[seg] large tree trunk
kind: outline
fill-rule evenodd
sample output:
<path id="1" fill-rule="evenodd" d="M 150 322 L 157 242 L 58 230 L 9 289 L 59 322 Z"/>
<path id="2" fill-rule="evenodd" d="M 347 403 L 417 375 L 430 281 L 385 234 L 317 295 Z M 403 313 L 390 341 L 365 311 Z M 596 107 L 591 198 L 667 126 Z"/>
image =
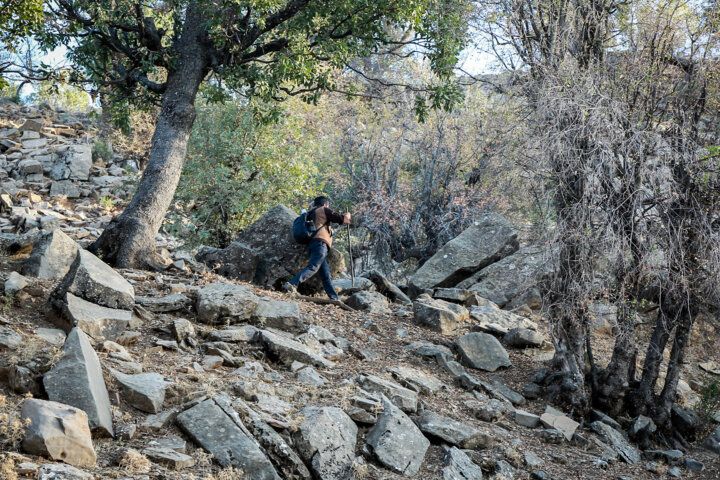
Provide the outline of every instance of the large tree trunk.
<path id="1" fill-rule="evenodd" d="M 210 46 L 203 25 L 202 12 L 192 3 L 187 9 L 184 30 L 178 44 L 178 61 L 169 75 L 153 138 L 149 161 L 135 194 L 124 212 L 112 220 L 98 240 L 91 246 L 91 250 L 101 255 L 104 261 L 122 268 L 143 268 L 155 250 L 155 237 L 173 198 L 181 173 L 189 139 L 195 118 L 194 104 L 198 90 L 208 71 Z"/>

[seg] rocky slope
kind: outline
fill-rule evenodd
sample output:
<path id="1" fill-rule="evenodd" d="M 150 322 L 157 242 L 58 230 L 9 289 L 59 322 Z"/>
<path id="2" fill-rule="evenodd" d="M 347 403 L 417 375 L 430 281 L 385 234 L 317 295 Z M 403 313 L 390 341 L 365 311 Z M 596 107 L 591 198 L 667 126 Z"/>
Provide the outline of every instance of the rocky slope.
<path id="1" fill-rule="evenodd" d="M 127 165 L 117 156 L 111 164 L 91 164 L 91 125 L 50 110 L 4 105 L 0 111 L 0 172 L 4 210 L 0 225 L 3 253 L 0 266 L 4 295 L 0 302 L 0 477 L 7 478 L 349 479 L 612 478 L 720 478 L 720 430 L 683 452 L 652 444 L 642 451 L 630 439 L 653 427 L 646 421 L 629 419 L 621 424 L 599 413 L 579 420 L 548 405 L 538 396 L 547 373 L 542 363 L 553 354 L 542 317 L 534 313 L 540 305 L 526 266 L 537 263 L 532 248 L 519 246 L 514 230 L 501 219 L 490 217 L 451 243 L 411 281 L 415 302 L 375 271 L 352 283 L 346 278 L 335 282 L 352 311 L 301 300 L 213 273 L 242 272 L 249 281 L 268 271 L 260 285 L 274 284 L 278 269 L 260 265 L 256 239 L 260 226 L 247 235 L 240 255 L 206 250 L 207 267 L 182 251 L 168 252 L 168 265 L 154 271 L 114 270 L 83 249 L 111 218 L 99 198 L 120 198 Z M 612 313 L 598 307 L 598 336 L 612 333 Z M 253 270 L 225 267 L 216 262 L 242 262 L 252 257 Z M 691 410 L 679 408 L 676 415 L 692 423 Z M 274 226 L 279 214 L 260 220 Z M 171 251 L 174 240 L 158 238 Z"/>

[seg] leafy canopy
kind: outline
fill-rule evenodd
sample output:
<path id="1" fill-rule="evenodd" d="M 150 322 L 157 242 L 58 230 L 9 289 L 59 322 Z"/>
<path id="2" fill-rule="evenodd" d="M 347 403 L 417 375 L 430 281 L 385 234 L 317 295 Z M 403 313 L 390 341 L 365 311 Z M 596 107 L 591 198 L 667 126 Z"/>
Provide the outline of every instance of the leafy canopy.
<path id="1" fill-rule="evenodd" d="M 174 70 L 182 49 L 181 34 L 186 26 L 189 9 L 199 9 L 209 55 L 208 94 L 210 100 L 226 100 L 230 92 L 267 101 L 298 95 L 308 102 L 315 102 L 320 91 L 336 88 L 335 75 L 352 58 L 390 52 L 397 54 L 427 56 L 436 75 L 435 84 L 428 85 L 419 108 L 436 107 L 450 108 L 460 98 L 452 82 L 453 67 L 466 41 L 465 21 L 470 9 L 469 0 L 202 0 L 194 2 L 179 0 L 141 2 L 134 0 L 58 0 L 49 4 L 55 18 L 41 36 L 47 49 L 65 45 L 68 49 L 68 58 L 77 66 L 70 74 L 71 80 L 111 92 L 109 98 L 117 102 L 135 105 L 157 103 L 165 91 L 167 78 Z"/>

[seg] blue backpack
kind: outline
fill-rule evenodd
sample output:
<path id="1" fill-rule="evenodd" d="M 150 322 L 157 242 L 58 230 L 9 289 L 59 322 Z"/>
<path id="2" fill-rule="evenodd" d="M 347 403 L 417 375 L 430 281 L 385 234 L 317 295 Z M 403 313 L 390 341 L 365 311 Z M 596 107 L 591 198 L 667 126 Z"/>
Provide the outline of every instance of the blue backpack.
<path id="1" fill-rule="evenodd" d="M 300 244 L 308 244 L 320 230 L 316 228 L 314 223 L 315 211 L 320 207 L 316 207 L 309 212 L 304 211 L 294 220 L 293 227 L 293 237 L 296 242 Z M 324 228 L 327 224 L 327 223 L 321 227 Z"/>

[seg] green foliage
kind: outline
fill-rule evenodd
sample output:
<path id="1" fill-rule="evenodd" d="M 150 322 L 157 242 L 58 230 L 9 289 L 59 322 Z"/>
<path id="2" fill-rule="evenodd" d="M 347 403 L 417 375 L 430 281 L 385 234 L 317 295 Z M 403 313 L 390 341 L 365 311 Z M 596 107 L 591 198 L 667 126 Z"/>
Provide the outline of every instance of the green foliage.
<path id="1" fill-rule="evenodd" d="M 112 154 L 110 146 L 106 141 L 98 140 L 94 142 L 92 150 L 92 161 L 95 163 L 101 160 L 105 162 L 110 161 Z"/>
<path id="2" fill-rule="evenodd" d="M 31 33 L 41 25 L 43 18 L 43 13 L 42 0 L 0 0 L 0 46 L 5 50 L 11 53 L 15 53 L 20 42 L 25 36 Z M 0 60 L 0 90 L 9 86 L 9 82 L 3 76 L 4 64 Z M 0 94 L 3 98 L 5 94 Z"/>
<path id="3" fill-rule="evenodd" d="M 449 108 L 460 100 L 459 91 L 455 85 L 453 68 L 466 42 L 466 20 L 471 11 L 471 2 L 464 0 L 414 0 L 399 2 L 392 0 L 244 0 L 191 2 L 182 0 L 170 2 L 152 0 L 141 4 L 128 0 L 79 0 L 72 2 L 62 2 L 54 12 L 56 18 L 38 37 L 48 50 L 63 45 L 68 49 L 67 57 L 77 67 L 69 72 L 69 80 L 93 84 L 113 93 L 108 97 L 115 104 L 114 113 L 126 121 L 128 109 L 158 103 L 163 94 L 160 86 L 172 75 L 185 47 L 178 39 L 198 12 L 204 35 L 212 46 L 209 70 L 212 80 L 206 87 L 206 98 L 218 102 L 226 101 L 230 91 L 267 102 L 298 95 L 309 104 L 317 103 L 320 91 L 337 88 L 337 77 L 351 59 L 391 51 L 398 53 L 402 45 L 428 58 L 436 79 L 422 89 L 417 89 L 417 114 L 424 116 L 428 108 Z"/>
<path id="4" fill-rule="evenodd" d="M 710 424 L 714 422 L 714 415 L 720 414 L 720 379 L 708 376 L 704 380 L 703 385 L 700 391 L 700 402 L 696 408 L 696 411 L 701 421 L 705 424 Z"/>
<path id="5" fill-rule="evenodd" d="M 91 108 L 91 98 L 87 93 L 80 89 L 71 85 L 63 84 L 56 81 L 43 81 L 36 85 L 36 91 L 28 97 L 29 103 L 39 103 L 46 102 L 54 107 L 73 112 L 85 112 Z"/>
<path id="6" fill-rule="evenodd" d="M 258 218 L 269 209 L 281 203 L 289 204 L 308 197 L 315 191 L 315 177 L 317 170 L 313 163 L 315 144 L 300 116 L 293 115 L 310 108 L 297 101 L 287 104 L 286 115 L 274 122 L 258 117 L 257 110 L 267 111 L 259 106 L 232 101 L 222 105 L 205 103 L 198 108 L 198 114 L 190 141 L 184 171 L 175 197 L 176 202 L 167 218 L 166 229 L 181 236 L 191 245 L 199 244 L 225 246 L 231 242 L 237 233 Z"/>
<path id="7" fill-rule="evenodd" d="M 104 209 L 108 211 L 112 210 L 114 207 L 114 202 L 112 198 L 105 196 L 101 197 L 100 197 L 98 201 L 103 208 Z"/>

